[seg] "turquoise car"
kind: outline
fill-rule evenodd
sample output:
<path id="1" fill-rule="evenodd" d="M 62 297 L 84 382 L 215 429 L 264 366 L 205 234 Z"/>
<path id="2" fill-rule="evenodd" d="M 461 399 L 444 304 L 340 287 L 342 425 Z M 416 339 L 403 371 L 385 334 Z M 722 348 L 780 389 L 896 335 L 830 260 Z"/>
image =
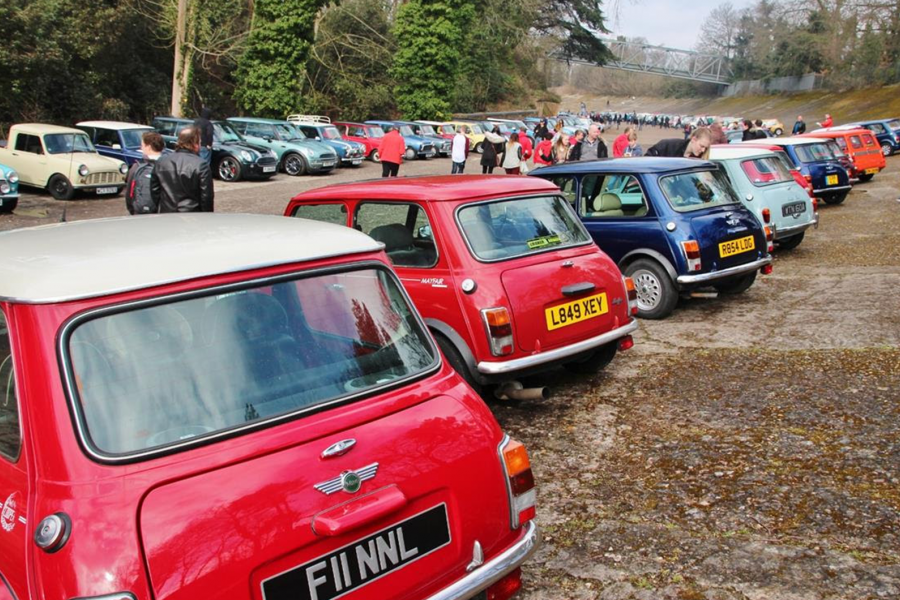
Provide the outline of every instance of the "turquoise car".
<path id="1" fill-rule="evenodd" d="M 711 148 L 709 159 L 726 173 L 742 203 L 756 216 L 760 223 L 772 229 L 776 247 L 785 250 L 796 248 L 803 240 L 807 229 L 818 226 L 818 215 L 807 191 L 799 185 L 781 159 L 772 151 L 758 148 L 716 147 Z"/>
<path id="2" fill-rule="evenodd" d="M 13 211 L 17 205 L 19 197 L 19 177 L 15 170 L 10 167 L 0 164 L 0 213 L 8 213 Z"/>
<path id="3" fill-rule="evenodd" d="M 291 176 L 326 173 L 334 169 L 338 163 L 337 153 L 328 145 L 321 142 L 309 139 L 292 123 L 283 120 L 243 117 L 233 117 L 228 119 L 234 128 L 250 141 L 273 150 L 278 158 L 279 169 Z"/>

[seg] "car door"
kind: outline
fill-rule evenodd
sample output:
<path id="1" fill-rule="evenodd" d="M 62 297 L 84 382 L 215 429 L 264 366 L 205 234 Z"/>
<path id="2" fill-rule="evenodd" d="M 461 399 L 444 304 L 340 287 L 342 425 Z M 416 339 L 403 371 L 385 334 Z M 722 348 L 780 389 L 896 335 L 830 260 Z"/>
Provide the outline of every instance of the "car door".
<path id="1" fill-rule="evenodd" d="M 17 171 L 21 182 L 35 186 L 44 187 L 48 181 L 47 164 L 47 156 L 40 136 L 19 132 L 11 147 L 9 165 Z"/>

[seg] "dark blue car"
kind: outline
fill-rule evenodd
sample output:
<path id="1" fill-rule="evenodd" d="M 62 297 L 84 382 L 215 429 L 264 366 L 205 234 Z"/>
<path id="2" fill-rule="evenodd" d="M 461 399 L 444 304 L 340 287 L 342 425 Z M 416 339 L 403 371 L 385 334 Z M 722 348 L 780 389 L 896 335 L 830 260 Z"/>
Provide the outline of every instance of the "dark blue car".
<path id="1" fill-rule="evenodd" d="M 77 123 L 76 127 L 86 132 L 99 154 L 123 161 L 130 167 L 134 163 L 143 159 L 140 147 L 142 135 L 148 131 L 153 131 L 153 127 L 133 123 L 109 121 L 86 121 Z"/>
<path id="2" fill-rule="evenodd" d="M 638 316 L 659 320 L 672 312 L 680 295 L 702 287 L 713 287 L 723 294 L 740 293 L 750 288 L 760 270 L 769 272 L 771 237 L 752 213 L 741 204 L 726 175 L 710 162 L 675 158 L 626 158 L 608 160 L 567 163 L 538 169 L 530 174 L 552 181 L 563 191 L 599 247 L 617 263 L 624 274 L 633 278 L 638 294 Z"/>
<path id="3" fill-rule="evenodd" d="M 885 157 L 892 155 L 900 150 L 900 119 L 895 118 L 893 119 L 882 119 L 856 122 L 851 124 L 866 128 L 872 131 L 881 147 L 882 153 Z"/>
<path id="4" fill-rule="evenodd" d="M 766 140 L 767 144 L 782 146 L 793 163 L 812 186 L 814 196 L 828 204 L 839 204 L 843 202 L 851 190 L 850 177 L 846 164 L 849 165 L 848 159 L 836 146 L 835 142 L 830 139 L 807 137 L 793 137 L 789 138 L 775 138 Z"/>

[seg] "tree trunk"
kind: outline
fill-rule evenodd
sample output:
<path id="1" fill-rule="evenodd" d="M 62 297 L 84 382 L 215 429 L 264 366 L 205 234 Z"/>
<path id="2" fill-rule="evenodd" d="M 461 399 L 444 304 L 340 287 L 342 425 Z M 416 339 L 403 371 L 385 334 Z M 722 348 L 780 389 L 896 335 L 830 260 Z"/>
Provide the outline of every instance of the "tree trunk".
<path id="1" fill-rule="evenodd" d="M 188 82 L 189 70 L 189 64 L 185 59 L 185 54 L 184 50 L 187 6 L 187 0 L 178 0 L 176 32 L 174 54 L 174 61 L 172 85 L 171 114 L 176 117 L 182 116 L 182 103 Z"/>

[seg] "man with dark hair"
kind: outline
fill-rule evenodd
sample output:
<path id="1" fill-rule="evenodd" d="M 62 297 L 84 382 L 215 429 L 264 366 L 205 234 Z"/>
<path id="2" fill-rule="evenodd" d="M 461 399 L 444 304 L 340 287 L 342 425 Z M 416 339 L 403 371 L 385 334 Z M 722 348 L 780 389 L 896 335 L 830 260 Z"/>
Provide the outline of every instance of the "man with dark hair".
<path id="1" fill-rule="evenodd" d="M 131 215 L 153 214 L 158 212 L 158 205 L 151 195 L 150 185 L 153 169 L 165 147 L 163 137 L 156 131 L 147 131 L 142 136 L 141 142 L 142 160 L 133 164 L 129 170 L 126 180 L 126 208 Z"/>
<path id="2" fill-rule="evenodd" d="M 200 147 L 199 156 L 208 163 L 211 163 L 213 140 L 214 142 L 214 129 L 210 118 L 212 113 L 208 107 L 203 107 L 200 112 L 200 116 L 194 121 L 194 127 L 199 130 L 200 140 Z"/>
<path id="3" fill-rule="evenodd" d="M 152 171 L 150 189 L 153 200 L 158 205 L 160 213 L 181 212 L 213 212 L 214 194 L 211 170 L 209 164 L 198 156 L 200 149 L 200 133 L 195 127 L 188 127 L 179 132 L 175 152 L 161 157 Z"/>
<path id="4" fill-rule="evenodd" d="M 708 159 L 712 136 L 710 130 L 704 127 L 699 127 L 693 132 L 689 138 L 685 140 L 675 139 L 665 139 L 661 140 L 649 148 L 646 153 L 649 156 Z"/>
<path id="5" fill-rule="evenodd" d="M 792 135 L 800 135 L 806 133 L 806 125 L 803 119 L 802 115 L 799 115 L 793 127 L 792 131 Z"/>

